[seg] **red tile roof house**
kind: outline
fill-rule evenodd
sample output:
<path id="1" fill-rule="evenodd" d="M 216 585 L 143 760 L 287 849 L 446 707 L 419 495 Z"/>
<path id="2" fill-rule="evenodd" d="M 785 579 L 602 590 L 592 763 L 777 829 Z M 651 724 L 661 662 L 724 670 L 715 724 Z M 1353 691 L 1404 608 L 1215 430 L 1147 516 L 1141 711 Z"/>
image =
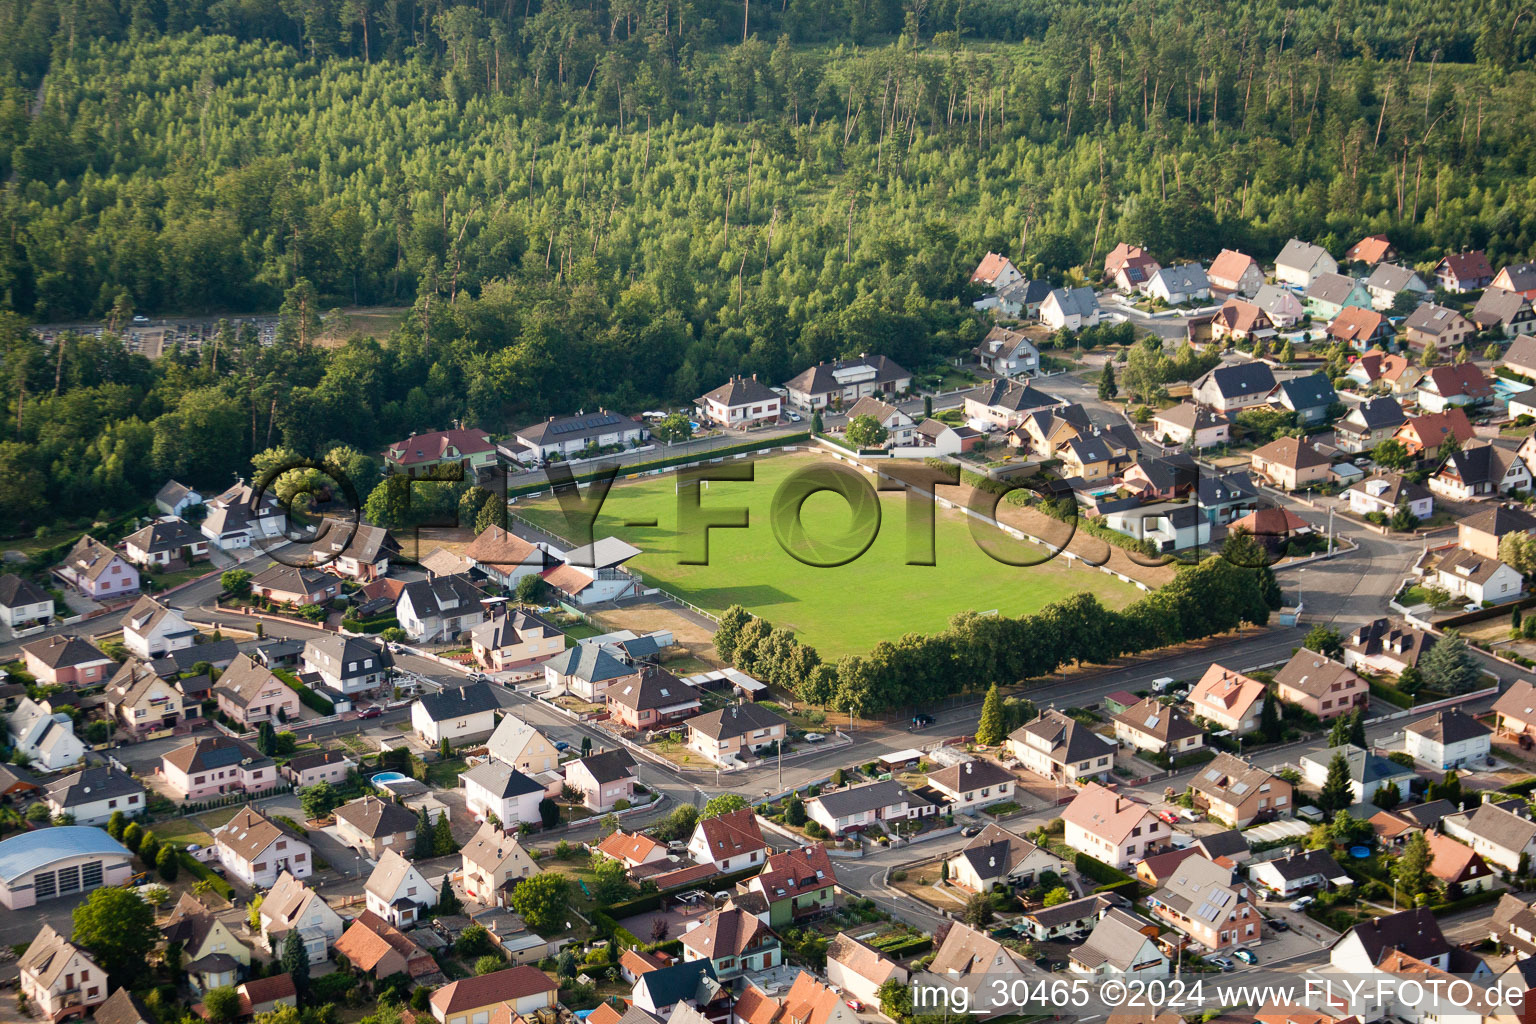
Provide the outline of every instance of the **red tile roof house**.
<path id="1" fill-rule="evenodd" d="M 522 965 L 484 975 L 454 981 L 431 995 L 430 1006 L 433 1018 L 441 1024 L 486 1024 L 492 1011 L 505 1003 L 515 1015 L 530 1016 L 544 1008 L 556 1006 L 558 983 L 532 965 Z"/>
<path id="2" fill-rule="evenodd" d="M 721 873 L 727 874 L 764 863 L 768 849 L 752 808 L 744 808 L 698 822 L 688 844 L 688 852 L 697 864 L 713 864 Z"/>
<path id="3" fill-rule="evenodd" d="M 296 1006 L 297 1000 L 296 987 L 291 975 L 286 973 L 245 982 L 235 987 L 239 1000 L 239 1015 L 243 1017 L 270 1012 L 282 1006 Z"/>
<path id="4" fill-rule="evenodd" d="M 467 475 L 472 477 L 482 469 L 493 467 L 496 462 L 496 447 L 487 432 L 479 430 L 456 429 L 415 435 L 389 446 L 384 455 L 386 463 L 391 469 L 412 476 L 428 475 L 440 465 L 465 465 Z"/>
<path id="5" fill-rule="evenodd" d="M 1345 252 L 1345 262 L 1358 262 L 1371 266 L 1397 257 L 1398 252 L 1385 234 L 1376 234 L 1363 238 Z"/>
<path id="6" fill-rule="evenodd" d="M 55 635 L 31 642 L 22 647 L 26 669 L 39 683 L 69 686 L 91 686 L 105 682 L 116 665 L 113 660 L 89 642 L 73 635 Z"/>
<path id="7" fill-rule="evenodd" d="M 741 884 L 746 891 L 761 895 L 769 907 L 768 925 L 777 928 L 792 923 L 796 918 L 829 910 L 833 905 L 837 876 L 824 846 L 818 843 L 776 853 L 768 858 L 761 873 Z"/>
<path id="8" fill-rule="evenodd" d="M 1470 291 L 1487 287 L 1493 281 L 1494 273 L 1485 251 L 1475 251 L 1446 255 L 1435 268 L 1435 276 L 1438 286 L 1453 292 Z"/>
<path id="9" fill-rule="evenodd" d="M 606 695 L 608 709 L 613 720 L 630 730 L 650 730 L 685 719 L 697 713 L 702 706 L 695 688 L 660 667 L 643 666 L 635 674 L 618 680 L 609 686 Z"/>
<path id="10" fill-rule="evenodd" d="M 300 703 L 296 692 L 270 671 L 252 661 L 248 655 L 240 654 L 219 678 L 213 690 L 219 709 L 236 722 L 248 726 L 254 726 L 264 721 L 278 721 L 280 710 L 284 718 L 294 721 L 299 716 Z"/>
<path id="11" fill-rule="evenodd" d="M 1335 718 L 1369 702 L 1368 684 L 1352 670 L 1306 648 L 1300 648 L 1275 675 L 1276 695 L 1282 700 L 1299 706 L 1323 720 Z"/>
<path id="12" fill-rule="evenodd" d="M 606 837 L 595 847 L 597 852 L 623 863 L 627 870 L 646 864 L 665 861 L 667 857 L 667 849 L 665 845 L 641 833 L 626 833 L 620 828 Z"/>
<path id="13" fill-rule="evenodd" d="M 103 601 L 136 593 L 140 587 L 139 571 L 122 555 L 88 535 L 80 538 L 63 561 L 53 570 L 57 576 L 83 594 L 95 600 Z"/>
<path id="14" fill-rule="evenodd" d="M 1170 827 L 1154 815 L 1150 806 L 1095 783 L 1090 783 L 1081 789 L 1062 814 L 1065 826 L 1064 841 L 1071 848 L 1124 871 L 1144 857 L 1157 852 L 1170 841 L 1173 833 Z"/>

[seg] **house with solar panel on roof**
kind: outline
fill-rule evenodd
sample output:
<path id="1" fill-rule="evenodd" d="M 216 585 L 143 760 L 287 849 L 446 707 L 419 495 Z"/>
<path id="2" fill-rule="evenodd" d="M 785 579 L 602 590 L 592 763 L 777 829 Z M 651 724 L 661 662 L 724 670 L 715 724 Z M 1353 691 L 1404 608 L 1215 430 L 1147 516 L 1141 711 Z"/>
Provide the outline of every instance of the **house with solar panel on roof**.
<path id="1" fill-rule="evenodd" d="M 1234 867 L 1219 864 L 1204 857 L 1196 856 L 1182 861 L 1162 886 L 1148 898 L 1148 905 L 1154 915 L 1172 928 L 1208 949 L 1217 951 L 1241 944 L 1259 941 L 1261 917 L 1251 888 L 1244 882 L 1235 879 Z"/>
<path id="2" fill-rule="evenodd" d="M 545 420 L 516 430 L 511 441 L 498 446 L 498 453 L 504 458 L 524 464 L 578 457 L 589 449 L 611 448 L 617 446 L 633 447 L 642 444 L 651 434 L 643 421 L 601 408 L 594 412 L 580 411 L 574 415 L 552 416 Z"/>

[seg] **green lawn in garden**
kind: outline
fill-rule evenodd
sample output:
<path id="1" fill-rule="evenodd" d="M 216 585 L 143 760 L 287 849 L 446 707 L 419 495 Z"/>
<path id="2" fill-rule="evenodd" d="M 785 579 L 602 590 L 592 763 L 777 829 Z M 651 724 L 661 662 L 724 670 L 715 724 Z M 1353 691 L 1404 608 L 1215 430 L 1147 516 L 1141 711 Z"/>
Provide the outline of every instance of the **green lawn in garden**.
<path id="1" fill-rule="evenodd" d="M 880 493 L 881 525 L 873 544 L 855 561 L 833 568 L 805 565 L 780 548 L 769 520 L 773 495 L 792 471 L 832 460 L 809 454 L 756 459 L 754 482 L 710 482 L 700 495 L 703 509 L 748 508 L 748 528 L 709 530 L 709 565 L 682 565 L 683 544 L 678 534 L 678 501 L 673 474 L 615 483 L 595 524 L 595 537 L 615 535 L 643 550 L 626 566 L 688 602 L 715 613 L 737 603 L 778 625 L 789 627 L 828 658 L 865 651 L 882 639 L 896 640 L 905 632 L 937 632 L 958 612 L 972 609 L 1018 616 L 1085 589 L 1095 592 L 1107 606 L 1122 607 L 1139 596 L 1139 590 L 1103 573 L 1058 559 L 1019 568 L 994 560 L 976 544 L 961 512 L 935 509 L 935 566 L 908 565 L 906 496 L 899 492 Z M 847 503 L 837 495 L 819 492 L 805 501 L 800 518 L 813 537 L 834 537 L 848 531 L 853 517 Z M 567 536 L 566 522 L 554 498 L 519 501 L 514 511 L 555 535 Z M 997 548 L 1016 560 L 1039 559 L 1043 551 L 978 524 Z M 655 519 L 656 525 L 625 525 Z"/>

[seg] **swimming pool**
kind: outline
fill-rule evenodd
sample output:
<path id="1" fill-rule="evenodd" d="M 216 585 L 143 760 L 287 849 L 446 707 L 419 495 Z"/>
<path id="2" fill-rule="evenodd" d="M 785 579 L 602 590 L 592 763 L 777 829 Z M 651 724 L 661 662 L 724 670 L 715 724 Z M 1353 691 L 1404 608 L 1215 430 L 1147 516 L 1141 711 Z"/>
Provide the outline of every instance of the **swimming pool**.
<path id="1" fill-rule="evenodd" d="M 391 771 L 386 771 L 372 776 L 369 781 L 373 784 L 385 786 L 394 783 L 405 781 L 409 778 L 402 773 Z"/>

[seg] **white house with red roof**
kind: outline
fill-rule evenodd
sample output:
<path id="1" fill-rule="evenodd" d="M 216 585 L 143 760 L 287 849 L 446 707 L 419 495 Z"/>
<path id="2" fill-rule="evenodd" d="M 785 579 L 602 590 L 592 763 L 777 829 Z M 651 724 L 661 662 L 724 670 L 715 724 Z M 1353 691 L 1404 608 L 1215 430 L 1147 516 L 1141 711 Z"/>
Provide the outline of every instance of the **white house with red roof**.
<path id="1" fill-rule="evenodd" d="M 385 462 L 391 469 L 412 476 L 428 475 L 439 466 L 457 464 L 465 466 L 466 475 L 472 478 L 478 471 L 492 467 L 496 462 L 496 447 L 486 431 L 475 429 L 454 429 L 413 435 L 402 441 L 389 445 L 384 454 Z"/>
<path id="2" fill-rule="evenodd" d="M 1095 783 L 1088 783 L 1062 813 L 1065 826 L 1064 842 L 1071 848 L 1122 870 L 1129 867 L 1171 840 L 1172 829 L 1157 817 L 1149 806 Z"/>
<path id="3" fill-rule="evenodd" d="M 641 833 L 627 833 L 621 830 L 616 830 L 601 841 L 596 848 L 597 852 L 623 863 L 627 869 L 633 869 L 642 865 L 667 860 L 667 849 L 665 845 Z"/>
<path id="4" fill-rule="evenodd" d="M 764 863 L 768 848 L 756 819 L 754 811 L 748 807 L 699 821 L 688 844 L 688 853 L 698 864 L 713 864 L 720 873 L 730 873 Z"/>

